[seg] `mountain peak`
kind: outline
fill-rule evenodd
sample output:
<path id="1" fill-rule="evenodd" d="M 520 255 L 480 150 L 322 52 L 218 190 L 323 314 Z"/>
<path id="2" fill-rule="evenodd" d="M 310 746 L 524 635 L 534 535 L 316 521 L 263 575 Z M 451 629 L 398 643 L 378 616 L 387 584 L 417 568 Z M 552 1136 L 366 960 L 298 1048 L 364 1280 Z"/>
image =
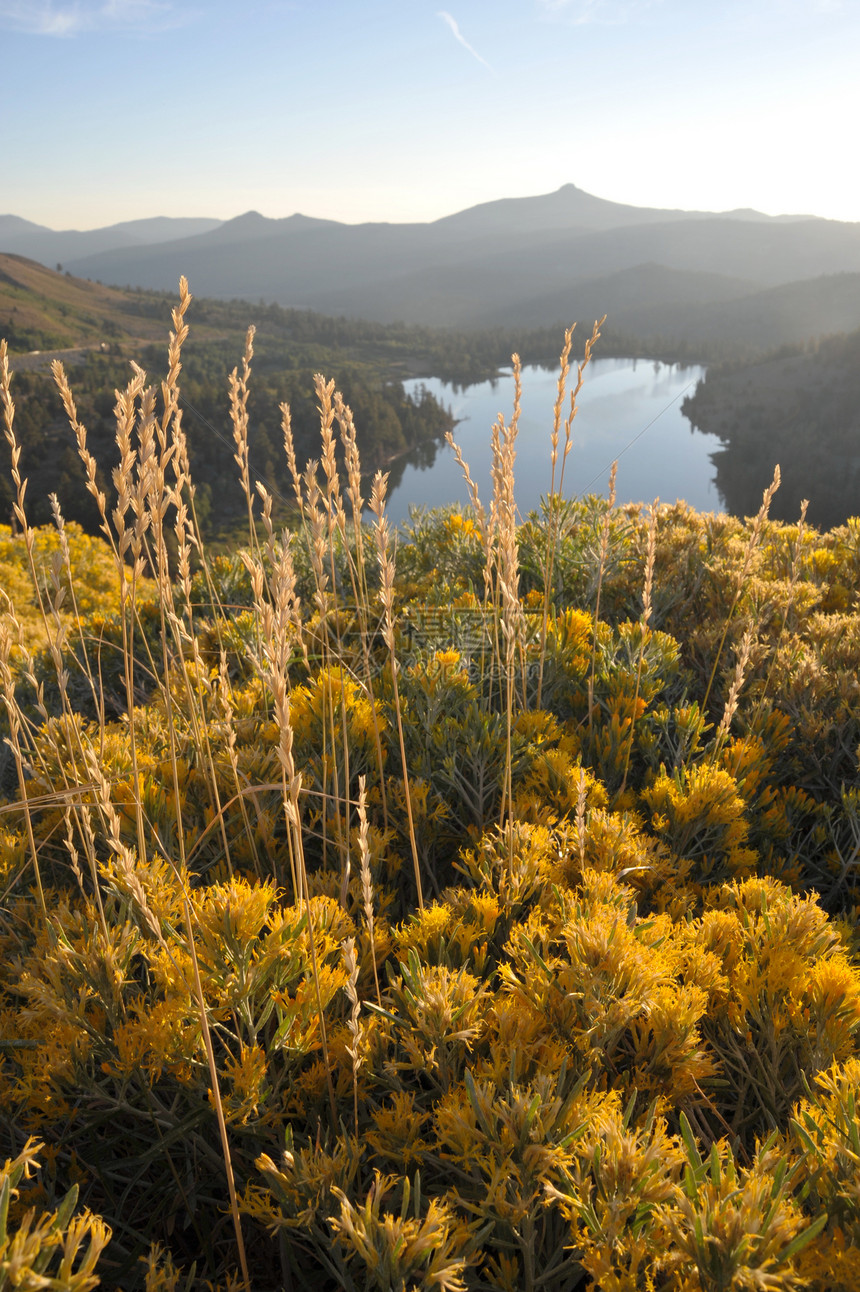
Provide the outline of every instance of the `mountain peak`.
<path id="1" fill-rule="evenodd" d="M 251 209 L 224 223 L 235 227 L 244 224 L 250 224 L 263 222 L 267 220 L 258 210 Z"/>

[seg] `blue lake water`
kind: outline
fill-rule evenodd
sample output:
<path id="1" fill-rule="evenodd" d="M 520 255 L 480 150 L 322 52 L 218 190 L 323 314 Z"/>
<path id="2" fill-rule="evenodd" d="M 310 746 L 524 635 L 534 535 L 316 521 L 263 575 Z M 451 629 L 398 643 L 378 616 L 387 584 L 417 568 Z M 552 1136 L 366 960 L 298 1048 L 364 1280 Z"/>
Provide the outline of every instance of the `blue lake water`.
<path id="1" fill-rule="evenodd" d="M 714 483 L 710 454 L 722 447 L 718 438 L 695 431 L 679 409 L 685 394 L 692 392 L 705 371 L 704 367 L 662 364 L 651 360 L 595 359 L 587 369 L 573 425 L 572 448 L 566 462 L 563 493 L 569 498 L 589 493 L 606 494 L 611 463 L 618 457 L 617 502 L 684 499 L 701 512 L 724 509 Z M 458 389 L 436 378 L 405 382 L 407 392 L 424 386 L 452 412 L 459 422 L 454 432 L 486 506 L 490 498 L 491 428 L 501 411 L 509 421 L 513 403 L 513 377 L 505 373 L 497 379 Z M 529 366 L 523 370 L 523 391 L 515 473 L 517 505 L 523 515 L 538 505 L 550 486 L 550 440 L 558 373 Z M 469 502 L 468 492 L 452 451 L 445 445 L 424 455 L 433 458 L 431 465 L 407 464 L 396 486 L 394 471 L 388 511 L 393 524 L 408 519 L 409 505 L 432 507 Z"/>

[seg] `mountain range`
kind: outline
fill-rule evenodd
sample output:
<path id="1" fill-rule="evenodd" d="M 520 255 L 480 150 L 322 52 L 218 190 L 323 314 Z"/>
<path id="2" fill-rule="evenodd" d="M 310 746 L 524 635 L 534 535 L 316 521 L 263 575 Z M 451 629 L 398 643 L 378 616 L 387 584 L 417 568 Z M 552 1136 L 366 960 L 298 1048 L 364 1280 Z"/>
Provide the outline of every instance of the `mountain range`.
<path id="1" fill-rule="evenodd" d="M 195 236 L 218 227 L 222 222 L 215 219 L 157 217 L 124 222 L 87 231 L 68 230 L 58 231 L 9 214 L 0 216 L 0 250 L 7 253 L 21 255 L 51 267 L 55 264 L 100 254 L 110 250 L 160 244 Z"/>
<path id="2" fill-rule="evenodd" d="M 197 295 L 224 299 L 245 298 L 350 317 L 454 327 L 535 327 L 578 320 L 587 322 L 606 312 L 615 330 L 708 344 L 737 332 L 759 348 L 860 325 L 860 225 L 800 215 L 770 217 L 749 209 L 717 213 L 639 207 L 607 201 L 567 184 L 552 194 L 488 202 L 426 224 L 367 223 L 352 225 L 300 215 L 272 220 L 252 211 L 228 221 L 159 219 L 134 221 L 85 232 L 55 232 L 12 216 L 0 216 L 0 250 L 30 257 L 44 264 L 60 263 L 75 276 L 108 284 L 172 290 L 183 273 Z"/>

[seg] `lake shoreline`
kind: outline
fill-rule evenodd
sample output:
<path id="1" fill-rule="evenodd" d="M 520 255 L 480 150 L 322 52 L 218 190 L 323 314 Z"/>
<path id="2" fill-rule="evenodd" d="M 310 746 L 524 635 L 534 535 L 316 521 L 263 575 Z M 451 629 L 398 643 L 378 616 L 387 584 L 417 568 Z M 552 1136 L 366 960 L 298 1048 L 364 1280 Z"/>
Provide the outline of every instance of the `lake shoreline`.
<path id="1" fill-rule="evenodd" d="M 567 462 L 566 483 L 573 497 L 605 489 L 612 460 L 619 459 L 618 503 L 683 499 L 702 511 L 720 511 L 725 509 L 713 485 L 714 470 L 709 455 L 723 448 L 720 438 L 698 432 L 680 410 L 681 400 L 695 389 L 705 373 L 705 366 L 630 357 L 594 359 L 587 370 L 572 430 L 572 450 Z M 500 411 L 508 420 L 513 406 L 513 379 L 510 369 L 499 369 L 494 379 L 464 386 L 423 375 L 403 384 L 408 394 L 423 386 L 453 415 L 459 430 L 457 440 L 477 482 L 482 500 L 490 498 L 490 431 Z M 535 364 L 522 369 L 523 395 L 517 451 L 517 504 L 523 515 L 537 507 L 550 486 L 550 440 L 558 370 Z M 409 505 L 435 507 L 469 502 L 461 471 L 447 445 L 436 445 L 420 466 L 408 464 L 389 493 L 389 511 L 395 524 L 407 519 Z"/>

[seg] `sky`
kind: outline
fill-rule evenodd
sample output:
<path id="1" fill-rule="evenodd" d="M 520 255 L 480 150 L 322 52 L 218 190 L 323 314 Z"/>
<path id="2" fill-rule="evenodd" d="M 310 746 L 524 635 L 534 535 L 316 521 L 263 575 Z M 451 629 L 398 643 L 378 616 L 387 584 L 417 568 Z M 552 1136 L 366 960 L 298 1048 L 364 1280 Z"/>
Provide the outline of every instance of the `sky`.
<path id="1" fill-rule="evenodd" d="M 754 207 L 768 213 L 805 213 L 860 222 L 856 129 L 860 114 L 860 0 L 0 0 L 0 116 L 3 122 L 0 210 L 55 228 L 90 228 L 155 215 L 233 217 L 252 209 L 272 218 L 302 213 L 347 222 L 432 220 L 483 201 L 551 192 L 568 182 L 602 197 L 638 205 L 706 210 Z"/>

